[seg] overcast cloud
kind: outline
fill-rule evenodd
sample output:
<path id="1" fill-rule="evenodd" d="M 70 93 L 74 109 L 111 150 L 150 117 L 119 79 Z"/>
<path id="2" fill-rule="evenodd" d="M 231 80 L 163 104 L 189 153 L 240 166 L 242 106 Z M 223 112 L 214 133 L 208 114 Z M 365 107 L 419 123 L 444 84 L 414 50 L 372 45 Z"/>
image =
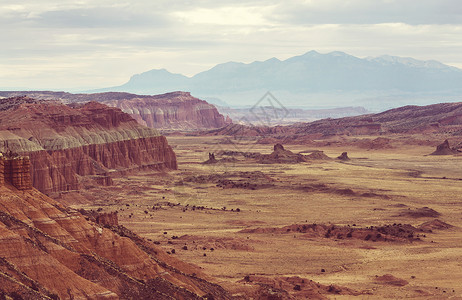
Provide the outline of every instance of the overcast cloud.
<path id="1" fill-rule="evenodd" d="M 251 62 L 275 57 L 283 59 L 313 50 L 321 52 L 342 51 L 359 57 L 384 55 L 406 56 L 426 60 L 433 59 L 462 68 L 462 7 L 459 0 L 360 0 L 251 1 L 163 1 L 139 0 L 115 1 L 111 0 L 85 1 L 26 0 L 22 1 L 1 0 L 0 8 L 0 88 L 59 89 L 85 89 L 119 85 L 125 83 L 131 75 L 156 68 L 165 68 L 172 72 L 190 76 L 224 62 L 231 61 Z"/>

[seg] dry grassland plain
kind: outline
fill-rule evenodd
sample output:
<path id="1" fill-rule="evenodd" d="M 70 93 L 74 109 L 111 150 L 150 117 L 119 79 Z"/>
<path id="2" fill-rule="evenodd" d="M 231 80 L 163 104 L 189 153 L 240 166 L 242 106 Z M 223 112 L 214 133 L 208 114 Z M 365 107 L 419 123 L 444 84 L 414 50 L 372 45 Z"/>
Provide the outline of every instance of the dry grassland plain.
<path id="1" fill-rule="evenodd" d="M 391 149 L 367 150 L 352 146 L 313 147 L 309 145 L 283 145 L 296 154 L 302 151 L 323 150 L 332 160 L 315 160 L 294 164 L 261 164 L 240 155 L 216 164 L 202 164 L 211 152 L 218 154 L 220 150 L 233 150 L 270 153 L 273 145 L 261 145 L 242 141 L 238 144 L 222 144 L 222 137 L 191 137 L 173 136 L 167 138 L 177 154 L 179 169 L 168 173 L 151 172 L 114 179 L 115 184 L 111 187 L 88 185 L 81 195 L 89 200 L 72 206 L 78 208 L 119 212 L 119 223 L 139 234 L 158 243 L 170 254 L 200 267 L 220 284 L 239 295 L 240 284 L 236 283 L 248 275 L 281 276 L 297 276 L 327 285 L 334 284 L 362 292 L 357 298 L 372 299 L 377 298 L 462 299 L 462 156 L 428 156 L 435 148 L 428 146 L 404 146 Z M 344 228 L 348 231 L 385 226 L 400 228 L 407 223 L 418 229 L 411 238 L 387 240 L 371 229 L 369 238 L 331 234 L 283 228 L 292 224 L 305 225 L 322 225 L 326 228 Z M 432 230 L 418 231 L 419 225 L 437 219 L 454 227 L 447 228 L 432 227 Z M 335 158 L 345 151 L 349 153 L 350 161 L 340 161 Z M 327 295 L 328 298 L 347 299 L 353 295 Z"/>

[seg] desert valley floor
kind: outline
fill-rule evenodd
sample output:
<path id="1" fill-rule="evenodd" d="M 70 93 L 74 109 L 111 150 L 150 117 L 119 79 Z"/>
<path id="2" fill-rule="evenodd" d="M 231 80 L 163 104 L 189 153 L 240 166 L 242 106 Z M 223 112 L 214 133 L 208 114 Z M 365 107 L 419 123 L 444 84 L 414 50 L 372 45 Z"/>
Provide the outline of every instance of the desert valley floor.
<path id="1" fill-rule="evenodd" d="M 119 223 L 159 245 L 171 255 L 198 266 L 215 281 L 237 296 L 242 292 L 242 287 L 253 282 L 268 283 L 286 290 L 294 297 L 302 298 L 311 281 L 328 286 L 330 291 L 319 298 L 345 299 L 353 297 L 368 299 L 381 298 L 462 299 L 462 192 L 462 156 L 429 156 L 435 147 L 424 145 L 407 145 L 403 141 L 399 147 L 372 150 L 358 147 L 352 143 L 347 146 L 332 145 L 328 146 L 284 145 L 290 152 L 307 154 L 319 149 L 332 159 L 321 158 L 299 163 L 263 164 L 241 156 L 219 155 L 231 151 L 271 153 L 274 145 L 242 141 L 225 144 L 220 136 L 206 137 L 169 136 L 168 140 L 177 155 L 178 170 L 165 173 L 151 172 L 122 177 L 115 177 L 113 186 L 103 187 L 89 183 L 78 193 L 62 194 L 59 200 L 77 209 L 96 210 L 105 212 L 118 211 Z M 211 151 L 221 160 L 214 164 L 203 164 Z M 335 158 L 346 150 L 351 160 L 343 161 Z"/>

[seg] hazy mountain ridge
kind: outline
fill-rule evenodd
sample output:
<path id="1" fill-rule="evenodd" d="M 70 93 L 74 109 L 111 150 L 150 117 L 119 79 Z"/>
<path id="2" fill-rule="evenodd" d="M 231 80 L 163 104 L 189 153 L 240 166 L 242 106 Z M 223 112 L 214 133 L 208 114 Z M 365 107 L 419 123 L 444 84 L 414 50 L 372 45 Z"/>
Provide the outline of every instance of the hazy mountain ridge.
<path id="1" fill-rule="evenodd" d="M 321 94 L 334 95 L 340 99 L 330 101 L 329 106 L 364 105 L 357 100 L 367 101 L 375 97 L 389 97 L 430 98 L 454 96 L 462 97 L 462 70 L 433 60 L 425 61 L 408 58 L 385 55 L 378 57 L 359 58 L 339 51 L 323 54 L 313 51 L 283 60 L 275 58 L 250 63 L 230 62 L 219 64 L 208 70 L 189 77 L 178 74 L 173 74 L 164 69 L 153 70 L 132 76 L 125 85 L 101 89 L 96 91 L 121 91 L 137 93 L 163 93 L 175 90 L 189 91 L 200 97 L 217 97 L 233 105 L 239 105 L 251 100 L 256 101 L 258 96 L 266 91 L 280 91 L 285 98 L 288 105 L 296 105 L 313 106 L 314 101 L 323 102 Z M 402 101 L 395 105 L 388 103 L 386 108 L 402 105 Z M 329 100 L 335 97 L 326 96 Z"/>

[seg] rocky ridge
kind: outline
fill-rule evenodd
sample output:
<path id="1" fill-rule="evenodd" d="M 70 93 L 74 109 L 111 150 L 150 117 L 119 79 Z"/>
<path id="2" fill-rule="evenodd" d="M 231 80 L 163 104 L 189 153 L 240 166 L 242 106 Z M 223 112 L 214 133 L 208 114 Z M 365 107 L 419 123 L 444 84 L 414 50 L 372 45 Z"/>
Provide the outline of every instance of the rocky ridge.
<path id="1" fill-rule="evenodd" d="M 216 107 L 203 100 L 194 97 L 188 92 L 174 92 L 158 95 L 141 95 L 119 92 L 112 92 L 88 94 L 74 94 L 63 92 L 39 91 L 24 91 L 8 92 L 0 92 L 0 97 L 14 97 L 27 96 L 35 99 L 46 100 L 54 100 L 61 101 L 65 103 L 83 103 L 91 101 L 100 102 L 112 107 L 116 107 L 129 114 L 142 125 L 157 129 L 170 130 L 191 130 L 215 128 L 219 128 L 231 123 L 230 118 L 226 119 L 223 115 L 219 113 Z"/>
<path id="2" fill-rule="evenodd" d="M 228 293 L 219 286 L 207 280 L 198 268 L 186 264 L 168 255 L 155 245 L 120 226 L 108 224 L 105 226 L 89 221 L 79 212 L 65 207 L 34 189 L 20 191 L 8 183 L 3 183 L 0 188 L 0 296 L 8 296 L 17 299 L 90 299 L 196 299 L 206 298 L 230 299 Z M 114 217 L 106 214 L 105 219 L 110 222 L 114 221 Z"/>
<path id="3" fill-rule="evenodd" d="M 307 139 L 314 139 L 337 135 L 351 135 L 355 136 L 397 134 L 441 134 L 457 136 L 462 135 L 462 102 L 456 103 L 443 103 L 424 106 L 406 106 L 390 110 L 380 113 L 334 119 L 325 119 L 307 123 L 301 123 L 285 126 L 275 126 L 271 127 L 263 126 L 250 126 L 239 124 L 231 124 L 219 129 L 211 130 L 202 134 L 210 135 L 247 136 L 259 138 L 266 144 L 268 139 L 275 138 L 269 142 L 279 141 L 285 143 L 301 142 Z"/>

